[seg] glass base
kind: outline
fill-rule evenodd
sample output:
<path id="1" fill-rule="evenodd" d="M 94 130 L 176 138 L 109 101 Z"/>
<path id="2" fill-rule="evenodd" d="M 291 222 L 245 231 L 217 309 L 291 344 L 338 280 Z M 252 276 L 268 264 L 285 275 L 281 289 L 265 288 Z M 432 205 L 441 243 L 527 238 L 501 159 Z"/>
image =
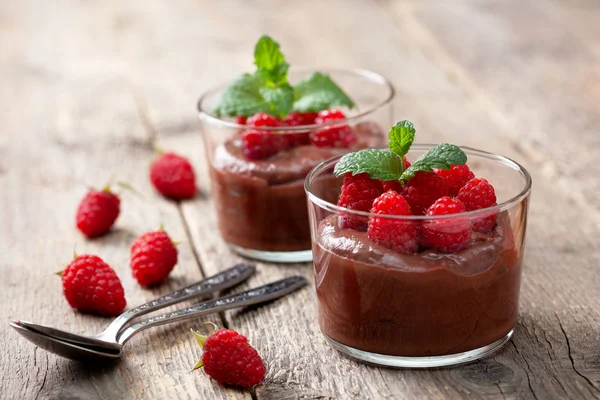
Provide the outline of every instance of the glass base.
<path id="1" fill-rule="evenodd" d="M 289 263 L 312 262 L 313 259 L 312 250 L 292 251 L 285 252 L 265 251 L 248 249 L 232 244 L 228 244 L 234 251 L 240 255 L 251 259 L 268 262 Z"/>
<path id="2" fill-rule="evenodd" d="M 344 345 L 324 335 L 330 345 L 343 354 L 347 356 L 367 363 L 372 365 L 399 368 L 426 368 L 452 366 L 472 362 L 488 356 L 497 351 L 505 344 L 509 341 L 513 334 L 514 328 L 502 338 L 486 346 L 465 352 L 447 355 L 424 357 L 410 357 L 386 355 L 368 352 Z"/>

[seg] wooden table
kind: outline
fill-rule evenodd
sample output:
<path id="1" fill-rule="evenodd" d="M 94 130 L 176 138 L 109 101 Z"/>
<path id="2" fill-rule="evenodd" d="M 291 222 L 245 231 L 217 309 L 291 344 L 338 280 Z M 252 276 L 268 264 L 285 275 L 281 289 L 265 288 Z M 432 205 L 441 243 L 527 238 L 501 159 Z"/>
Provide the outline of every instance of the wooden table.
<path id="1" fill-rule="evenodd" d="M 172 1 L 64 0 L 52 2 L 7 0 L 0 2 L 0 241 L 1 398 L 99 398 L 357 399 L 470 398 L 600 398 L 600 199 L 600 151 L 600 5 L 594 0 L 341 1 Z M 388 76 L 396 86 L 395 116 L 415 121 L 420 142 L 449 141 L 507 155 L 523 163 L 533 175 L 534 187 L 530 214 L 519 323 L 513 341 L 493 357 L 460 368 L 404 371 L 371 367 L 343 358 L 326 344 L 317 327 L 314 289 L 305 289 L 268 306 L 216 315 L 211 320 L 245 333 L 267 361 L 268 373 L 264 384 L 249 393 L 221 387 L 200 371 L 190 372 L 201 351 L 188 331 L 202 320 L 149 330 L 128 345 L 126 358 L 113 365 L 85 365 L 58 358 L 31 345 L 8 327 L 7 320 L 17 318 L 53 324 L 79 333 L 96 333 L 108 320 L 73 312 L 62 297 L 60 280 L 52 275 L 68 263 L 73 250 L 100 254 L 120 274 L 131 306 L 230 266 L 238 260 L 217 235 L 194 103 L 204 89 L 250 68 L 253 42 L 265 31 L 280 41 L 291 64 L 368 68 Z M 167 283 L 150 291 L 140 288 L 129 274 L 129 245 L 135 237 L 162 224 L 180 244 L 180 261 Z M 112 234 L 100 239 L 86 241 L 74 227 L 75 208 L 89 185 L 102 186 L 113 175 L 137 188 L 143 195 L 122 194 L 122 213 Z M 179 204 L 165 201 L 154 193 L 146 176 L 154 145 L 188 155 L 199 172 L 200 193 L 195 200 Z M 312 279 L 311 265 L 258 264 L 259 271 L 244 287 L 299 273 Z"/>

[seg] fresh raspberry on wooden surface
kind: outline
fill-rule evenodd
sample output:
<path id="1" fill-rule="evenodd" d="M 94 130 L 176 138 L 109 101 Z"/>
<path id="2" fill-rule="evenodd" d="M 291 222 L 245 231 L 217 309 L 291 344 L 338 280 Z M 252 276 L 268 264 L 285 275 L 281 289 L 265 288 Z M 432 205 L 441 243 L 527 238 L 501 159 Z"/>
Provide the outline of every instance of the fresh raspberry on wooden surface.
<path id="1" fill-rule="evenodd" d="M 120 200 L 118 196 L 111 192 L 108 187 L 102 190 L 90 190 L 81 201 L 78 207 L 76 215 L 76 224 L 78 229 L 85 235 L 90 238 L 101 236 L 108 232 L 116 220 L 119 215 L 120 209 Z"/>
<path id="2" fill-rule="evenodd" d="M 167 278 L 177 263 L 178 257 L 178 250 L 168 235 L 164 230 L 153 231 L 146 233 L 135 240 L 131 247 L 131 258 L 130 265 L 133 276 L 141 285 L 146 286 L 152 285 L 158 283 Z"/>
<path id="3" fill-rule="evenodd" d="M 154 187 L 165 197 L 178 200 L 181 199 L 188 199 L 194 197 L 196 193 L 195 173 L 193 168 L 188 159 L 174 153 L 164 153 L 154 160 L 150 169 L 150 179 Z"/>
<path id="4" fill-rule="evenodd" d="M 434 219 L 423 222 L 422 229 L 421 244 L 438 252 L 443 253 L 454 253 L 468 247 L 471 240 L 471 226 L 468 218 L 455 217 L 447 219 Z M 444 196 L 434 202 L 426 212 L 426 216 L 435 216 L 457 214 L 467 212 L 465 205 L 459 199 Z"/>
<path id="5" fill-rule="evenodd" d="M 419 222 L 406 220 L 404 221 L 387 218 L 383 217 L 371 217 L 368 224 L 368 237 L 379 244 L 403 254 L 410 254 L 418 251 L 419 239 Z M 393 191 L 388 191 L 379 196 L 373 203 L 371 213 L 383 215 L 409 216 L 413 214 L 407 201 L 403 196 Z"/>
<path id="6" fill-rule="evenodd" d="M 247 338 L 234 330 L 228 329 L 218 329 L 207 337 L 194 332 L 194 334 L 198 342 L 203 349 L 202 359 L 196 364 L 196 368 L 203 367 L 206 373 L 220 384 L 237 386 L 244 388 L 250 388 L 259 384 L 264 380 L 266 369 L 262 359 L 256 349 L 249 344 Z"/>
<path id="7" fill-rule="evenodd" d="M 457 196 L 459 191 L 467 182 L 475 177 L 473 173 L 467 165 L 463 164 L 464 165 L 451 165 L 451 169 L 441 169 L 435 168 L 434 172 L 443 179 L 448 189 L 450 196 Z"/>
<path id="8" fill-rule="evenodd" d="M 126 306 L 126 302 L 123 288 L 119 279 L 114 270 L 99 257 L 92 255 L 76 256 L 62 273 L 61 276 L 63 288 L 63 293 L 70 306 L 84 312 L 98 313 L 102 315 L 117 315 L 123 311 Z"/>
<path id="9" fill-rule="evenodd" d="M 340 124 L 326 127 L 310 133 L 310 140 L 312 144 L 319 147 L 347 148 L 356 141 L 356 136 L 354 131 L 351 127 L 341 121 Z M 345 114 L 339 110 L 325 110 L 318 113 L 315 123 L 320 124 L 338 120 L 342 121 L 346 118 Z"/>
<path id="10" fill-rule="evenodd" d="M 467 182 L 460 190 L 457 197 L 460 200 L 464 203 L 467 210 L 470 211 L 478 210 L 488 208 L 497 205 L 495 190 L 491 184 L 486 179 L 480 178 L 474 178 Z M 473 230 L 484 233 L 489 231 L 495 227 L 496 223 L 496 213 L 492 213 L 491 215 L 479 216 L 474 218 L 472 221 Z"/>
<path id="11" fill-rule="evenodd" d="M 441 197 L 448 195 L 448 190 L 442 178 L 432 172 L 417 171 L 414 177 L 407 182 L 401 194 L 404 196 L 412 211 L 416 215 L 423 215 L 434 202 Z"/>
<path id="12" fill-rule="evenodd" d="M 345 174 L 340 196 L 337 205 L 343 207 L 353 210 L 369 212 L 375 199 L 384 192 L 382 184 L 379 180 L 371 179 L 367 173 L 354 175 L 350 174 Z M 340 218 L 340 227 L 359 230 L 365 230 L 367 226 L 367 217 L 364 217 L 364 220 L 356 216 L 345 215 Z"/>

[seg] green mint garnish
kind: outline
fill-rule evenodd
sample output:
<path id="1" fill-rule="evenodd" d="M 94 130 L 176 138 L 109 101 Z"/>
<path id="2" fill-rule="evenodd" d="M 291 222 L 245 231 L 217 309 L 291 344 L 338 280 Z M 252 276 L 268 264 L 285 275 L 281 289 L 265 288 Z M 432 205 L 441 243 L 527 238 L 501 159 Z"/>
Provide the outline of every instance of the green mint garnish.
<path id="1" fill-rule="evenodd" d="M 407 180 L 413 177 L 417 171 L 433 172 L 433 168 L 446 169 L 450 169 L 450 165 L 458 165 L 465 164 L 467 160 L 467 155 L 457 146 L 452 144 L 442 143 L 431 149 L 420 157 L 407 169 L 403 172 L 400 178 L 402 180 Z"/>
<path id="2" fill-rule="evenodd" d="M 315 112 L 334 107 L 345 106 L 350 108 L 354 107 L 354 103 L 331 79 L 327 74 L 315 73 L 300 82 L 294 88 L 289 84 L 287 76 L 289 65 L 281 51 L 278 43 L 268 36 L 263 35 L 256 44 L 254 54 L 254 63 L 257 69 L 253 74 L 244 74 L 224 91 L 213 111 L 218 116 L 249 116 L 259 112 L 264 112 L 277 117 L 283 117 L 293 110 L 304 112 Z"/>
<path id="3" fill-rule="evenodd" d="M 391 128 L 389 135 L 389 146 L 392 151 L 373 149 L 362 150 L 344 155 L 336 165 L 334 170 L 335 176 L 340 176 L 349 172 L 353 174 L 368 173 L 371 178 L 386 181 L 400 180 L 405 181 L 413 177 L 417 171 L 431 172 L 434 168 L 449 169 L 451 164 L 456 165 L 465 164 L 467 160 L 466 154 L 458 147 L 451 144 L 443 143 L 431 149 L 416 160 L 409 168 L 405 169 L 403 158 L 408 152 L 414 140 L 415 132 L 414 125 L 408 121 L 401 121 Z"/>
<path id="4" fill-rule="evenodd" d="M 354 108 L 354 103 L 339 86 L 336 85 L 327 74 L 316 72 L 305 79 L 297 83 L 294 87 L 294 110 L 300 112 L 317 112 L 328 108 L 344 106 L 350 108 Z"/>

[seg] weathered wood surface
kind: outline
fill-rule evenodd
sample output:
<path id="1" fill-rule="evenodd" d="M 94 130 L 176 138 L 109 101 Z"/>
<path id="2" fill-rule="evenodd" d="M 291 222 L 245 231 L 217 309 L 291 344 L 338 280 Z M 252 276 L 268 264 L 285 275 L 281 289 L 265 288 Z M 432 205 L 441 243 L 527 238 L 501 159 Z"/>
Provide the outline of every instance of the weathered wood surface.
<path id="1" fill-rule="evenodd" d="M 591 1 L 520 2 L 515 0 L 409 1 L 352 2 L 202 1 L 159 2 L 65 1 L 55 2 L 0 2 L 0 108 L 4 111 L 0 131 L 0 235 L 3 245 L 0 259 L 1 339 L 0 398 L 245 398 L 274 399 L 320 398 L 600 398 L 600 338 L 599 251 L 600 219 L 598 149 L 600 41 L 600 5 Z M 458 368 L 423 371 L 402 371 L 366 366 L 344 358 L 326 345 L 318 330 L 314 290 L 307 289 L 265 307 L 232 312 L 211 319 L 244 332 L 263 355 L 269 367 L 266 382 L 250 394 L 217 386 L 200 371 L 189 372 L 200 351 L 188 332 L 199 320 L 144 332 L 128 346 L 128 356 L 114 366 L 88 366 L 63 360 L 29 345 L 7 327 L 7 319 L 18 318 L 55 324 L 77 332 L 94 333 L 108 321 L 72 312 L 60 294 L 60 281 L 51 275 L 67 263 L 73 248 L 102 255 L 121 275 L 130 306 L 217 271 L 238 260 L 215 234 L 215 224 L 194 104 L 203 89 L 251 67 L 249 49 L 263 31 L 277 37 L 292 63 L 370 68 L 391 78 L 398 90 L 395 116 L 415 121 L 421 142 L 451 141 L 507 155 L 523 163 L 534 176 L 519 324 L 512 342 L 492 358 Z M 173 237 L 185 241 L 180 247 L 181 260 L 168 283 L 151 291 L 138 288 L 128 272 L 129 244 L 135 236 L 156 226 L 163 221 Z M 104 238 L 86 242 L 73 227 L 74 210 L 87 185 L 102 185 L 113 172 L 145 194 L 142 198 L 123 193 L 123 211 L 114 233 Z M 199 172 L 200 193 L 195 200 L 179 204 L 164 201 L 153 193 L 145 175 L 155 144 L 190 156 Z M 259 264 L 259 272 L 245 287 L 299 272 L 312 279 L 310 265 Z"/>

